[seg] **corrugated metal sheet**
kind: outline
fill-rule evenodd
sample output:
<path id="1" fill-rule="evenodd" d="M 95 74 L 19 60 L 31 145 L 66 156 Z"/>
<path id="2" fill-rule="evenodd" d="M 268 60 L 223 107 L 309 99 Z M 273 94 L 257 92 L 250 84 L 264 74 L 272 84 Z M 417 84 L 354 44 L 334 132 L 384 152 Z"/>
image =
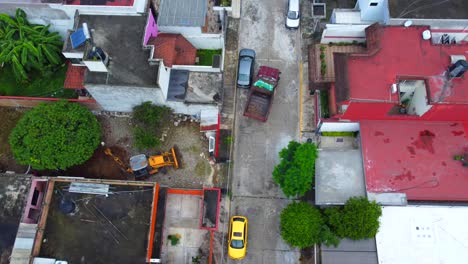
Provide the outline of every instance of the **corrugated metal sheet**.
<path id="1" fill-rule="evenodd" d="M 160 10 L 157 22 L 158 26 L 171 26 L 194 27 L 201 27 L 205 25 L 205 19 L 207 11 L 207 0 L 162 0 L 161 3 Z"/>
<path id="2" fill-rule="evenodd" d="M 37 224 L 20 223 L 14 245 L 10 259 L 10 264 L 20 264 L 29 263 L 31 253 L 37 228 Z"/>
<path id="3" fill-rule="evenodd" d="M 71 183 L 69 188 L 69 192 L 76 193 L 85 193 L 90 194 L 107 195 L 109 192 L 109 185 L 107 184 L 102 184 L 86 183 L 74 182 L 72 183 Z"/>

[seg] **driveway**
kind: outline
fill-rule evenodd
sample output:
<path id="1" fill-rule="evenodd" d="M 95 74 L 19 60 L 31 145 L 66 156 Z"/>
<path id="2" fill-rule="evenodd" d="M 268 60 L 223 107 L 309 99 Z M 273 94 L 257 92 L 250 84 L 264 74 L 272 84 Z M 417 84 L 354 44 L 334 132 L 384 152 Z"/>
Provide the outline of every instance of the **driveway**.
<path id="1" fill-rule="evenodd" d="M 242 0 L 241 15 L 239 33 L 239 49 L 246 48 L 254 49 L 257 53 L 256 70 L 260 64 L 279 68 L 282 73 L 268 121 L 264 123 L 244 117 L 243 112 L 247 100 L 248 90 L 238 89 L 237 93 L 234 157 L 232 188 L 233 199 L 231 207 L 231 215 L 243 215 L 249 218 L 249 232 L 248 251 L 245 260 L 236 262 L 229 259 L 228 263 L 298 263 L 300 254 L 299 250 L 290 248 L 281 238 L 279 227 L 279 215 L 283 208 L 290 202 L 274 182 L 272 178 L 273 167 L 278 163 L 278 152 L 287 145 L 290 140 L 298 140 L 299 134 L 298 100 L 299 80 L 300 48 L 300 36 L 298 30 L 286 30 L 285 23 L 286 0 L 259 1 L 255 0 Z"/>

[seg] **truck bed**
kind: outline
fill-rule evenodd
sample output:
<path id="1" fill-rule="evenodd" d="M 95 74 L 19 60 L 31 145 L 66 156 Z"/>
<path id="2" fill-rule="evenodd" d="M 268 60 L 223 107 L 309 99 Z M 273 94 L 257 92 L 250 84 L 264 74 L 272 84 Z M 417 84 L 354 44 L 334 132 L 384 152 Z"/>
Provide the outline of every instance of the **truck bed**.
<path id="1" fill-rule="evenodd" d="M 253 91 L 251 95 L 249 97 L 244 114 L 244 116 L 247 116 L 264 122 L 267 120 L 271 102 L 272 104 L 272 95 L 270 95 Z"/>

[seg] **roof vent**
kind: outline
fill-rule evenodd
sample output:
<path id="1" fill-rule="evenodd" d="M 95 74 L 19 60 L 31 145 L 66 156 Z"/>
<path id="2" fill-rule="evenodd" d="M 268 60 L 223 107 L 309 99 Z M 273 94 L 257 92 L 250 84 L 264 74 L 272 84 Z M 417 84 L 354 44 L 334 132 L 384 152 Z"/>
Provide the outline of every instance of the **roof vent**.
<path id="1" fill-rule="evenodd" d="M 468 62 L 465 60 L 458 60 L 457 62 L 449 67 L 449 77 L 452 78 L 462 77 L 465 72 L 468 71 Z"/>
<path id="2" fill-rule="evenodd" d="M 431 31 L 429 30 L 425 30 L 422 32 L 422 36 L 424 40 L 428 40 L 431 39 Z"/>
<path id="3" fill-rule="evenodd" d="M 413 23 L 413 21 L 412 20 L 408 20 L 404 22 L 404 26 L 406 27 L 410 27 Z"/>

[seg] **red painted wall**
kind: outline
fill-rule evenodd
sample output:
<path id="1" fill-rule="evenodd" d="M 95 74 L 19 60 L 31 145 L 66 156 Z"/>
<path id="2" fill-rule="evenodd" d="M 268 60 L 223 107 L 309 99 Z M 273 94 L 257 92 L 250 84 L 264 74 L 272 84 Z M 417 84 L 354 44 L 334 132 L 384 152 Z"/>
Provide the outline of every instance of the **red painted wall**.
<path id="1" fill-rule="evenodd" d="M 345 112 L 340 118 L 346 120 L 356 121 L 361 120 L 410 120 L 433 121 L 468 121 L 468 104 L 462 104 L 456 105 L 452 104 L 443 104 L 433 105 L 433 107 L 421 117 L 408 115 L 388 115 L 389 111 L 394 107 L 395 103 L 381 103 L 359 102 L 351 102 Z"/>

